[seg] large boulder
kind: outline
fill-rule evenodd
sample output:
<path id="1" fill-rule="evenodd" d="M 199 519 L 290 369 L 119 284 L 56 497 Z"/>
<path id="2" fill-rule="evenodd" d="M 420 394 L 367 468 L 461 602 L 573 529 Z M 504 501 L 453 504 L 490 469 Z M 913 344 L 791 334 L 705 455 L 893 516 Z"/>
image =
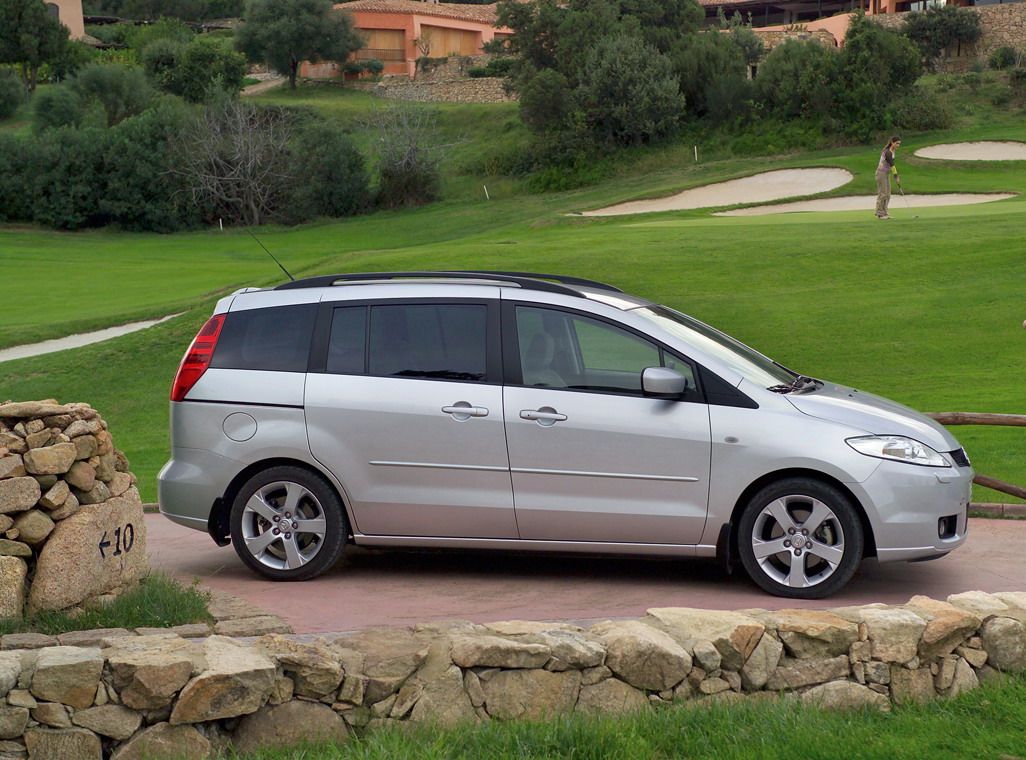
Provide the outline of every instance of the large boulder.
<path id="1" fill-rule="evenodd" d="M 146 530 L 141 502 L 137 489 L 131 488 L 125 495 L 100 504 L 84 506 L 74 514 L 60 521 L 41 550 L 29 596 L 29 611 L 66 609 L 94 597 L 110 593 L 117 593 L 135 583 L 149 571 L 146 549 Z"/>
<path id="2" fill-rule="evenodd" d="M 273 661 L 257 648 L 243 646 L 230 639 L 218 636 L 212 636 L 204 642 L 204 652 L 208 668 L 189 681 L 180 694 L 169 719 L 171 724 L 196 723 L 245 715 L 255 712 L 266 702 L 275 684 L 276 667 Z"/>
<path id="3" fill-rule="evenodd" d="M 161 760 L 165 759 L 184 760 L 205 760 L 213 755 L 210 741 L 191 725 L 173 726 L 165 722 L 150 726 L 138 733 L 114 752 L 110 760 Z"/>
<path id="4" fill-rule="evenodd" d="M 914 596 L 906 606 L 921 617 L 928 620 L 919 644 L 919 656 L 927 660 L 951 653 L 979 628 L 982 622 L 979 616 L 967 610 L 945 602 L 934 600 L 924 596 Z"/>
<path id="5" fill-rule="evenodd" d="M 111 672 L 113 683 L 125 705 L 136 710 L 156 710 L 168 706 L 178 692 L 191 678 L 206 669 L 206 659 L 202 648 L 197 644 L 181 638 L 160 636 L 142 636 L 138 637 L 123 637 L 116 640 L 103 652 Z"/>
<path id="6" fill-rule="evenodd" d="M 766 690 L 773 691 L 789 690 L 846 678 L 849 674 L 849 658 L 843 655 L 834 658 L 800 659 L 783 658 L 778 666 L 770 675 L 765 685 Z"/>
<path id="7" fill-rule="evenodd" d="M 142 716 L 139 712 L 120 705 L 112 704 L 107 704 L 76 711 L 72 717 L 74 724 L 115 740 L 123 741 L 131 737 L 140 726 L 142 721 Z"/>
<path id="8" fill-rule="evenodd" d="M 0 740 L 6 740 L 15 739 L 21 737 L 27 727 L 30 715 L 29 710 L 23 707 L 13 706 L 0 706 Z"/>
<path id="9" fill-rule="evenodd" d="M 81 709 L 89 707 L 93 704 L 104 662 L 99 649 L 67 646 L 57 646 L 39 650 L 30 687 L 31 694 L 38 699 L 55 702 Z"/>
<path id="10" fill-rule="evenodd" d="M 330 647 L 322 643 L 303 643 L 294 641 L 279 634 L 272 634 L 261 637 L 259 644 L 266 653 L 273 658 L 294 681 L 294 693 L 298 696 L 321 698 L 336 691 L 341 683 L 343 675 L 342 665 Z"/>
<path id="11" fill-rule="evenodd" d="M 22 513 L 15 519 L 13 527 L 19 531 L 18 540 L 33 547 L 37 546 L 46 540 L 55 527 L 55 522 L 42 511 L 37 509 L 33 509 Z"/>
<path id="12" fill-rule="evenodd" d="M 969 591 L 951 595 L 946 599 L 949 603 L 983 618 L 1003 612 L 1010 607 L 1007 603 L 995 595 L 980 591 Z"/>
<path id="13" fill-rule="evenodd" d="M 801 697 L 802 702 L 828 709 L 847 710 L 869 708 L 887 712 L 892 708 L 887 697 L 872 690 L 865 686 L 847 681 L 834 681 L 817 686 L 803 693 Z"/>
<path id="14" fill-rule="evenodd" d="M 232 736 L 232 742 L 236 751 L 242 754 L 252 753 L 267 748 L 289 748 L 302 743 L 318 743 L 323 742 L 340 743 L 348 737 L 348 730 L 345 721 L 329 707 L 317 703 L 301 701 L 291 701 L 275 706 L 266 706 L 242 719 Z"/>
<path id="15" fill-rule="evenodd" d="M 670 634 L 676 640 L 685 646 L 691 646 L 695 640 L 710 640 L 721 654 L 723 669 L 739 671 L 758 644 L 766 625 L 753 617 L 735 612 L 715 611 L 687 608 L 654 608 L 648 610 L 648 621 Z"/>
<path id="16" fill-rule="evenodd" d="M 983 624 L 980 635 L 983 646 L 988 655 L 987 663 L 998 670 L 1009 672 L 1020 672 L 1026 669 L 1026 624 L 1010 617 L 992 617 Z"/>
<path id="17" fill-rule="evenodd" d="M 0 556 L 0 618 L 18 618 L 22 616 L 26 591 L 26 580 L 28 572 L 28 566 L 22 558 L 17 556 Z"/>
<path id="18" fill-rule="evenodd" d="M 741 670 L 741 676 L 743 688 L 749 691 L 757 691 L 762 689 L 766 684 L 770 676 L 778 667 L 784 648 L 782 643 L 770 635 L 764 634 Z"/>
<path id="19" fill-rule="evenodd" d="M 867 625 L 869 639 L 872 644 L 872 655 L 875 660 L 894 663 L 907 663 L 918 655 L 920 640 L 927 624 L 924 619 L 910 610 L 899 608 L 871 608 L 864 608 L 860 613 L 861 621 Z"/>
<path id="20" fill-rule="evenodd" d="M 11 689 L 13 689 L 18 683 L 22 668 L 21 654 L 18 652 L 0 652 L 0 699 L 7 696 Z"/>
<path id="21" fill-rule="evenodd" d="M 581 674 L 577 671 L 551 672 L 543 670 L 508 670 L 497 673 L 483 683 L 486 709 L 491 717 L 501 719 L 541 719 L 572 712 L 577 701 L 580 690 Z"/>
<path id="22" fill-rule="evenodd" d="M 26 730 L 24 738 L 30 758 L 43 758 L 57 760 L 101 760 L 102 756 L 101 742 L 97 735 L 83 728 L 57 729 L 34 727 Z"/>
<path id="23" fill-rule="evenodd" d="M 453 663 L 464 668 L 479 666 L 483 667 L 518 668 L 541 668 L 552 656 L 551 648 L 542 644 L 525 642 L 494 635 L 482 634 L 459 634 L 452 637 L 451 655 Z"/>
<path id="24" fill-rule="evenodd" d="M 576 709 L 578 712 L 607 714 L 614 713 L 627 713 L 647 709 L 649 705 L 649 700 L 643 692 L 615 678 L 608 678 L 596 684 L 581 687 Z"/>
<path id="25" fill-rule="evenodd" d="M 935 698 L 936 694 L 933 676 L 929 668 L 908 669 L 897 665 L 891 665 L 890 687 L 893 700 L 897 703 L 915 702 L 920 703 L 928 701 Z"/>
<path id="26" fill-rule="evenodd" d="M 361 673 L 366 677 L 364 700 L 365 704 L 377 702 L 398 691 L 401 686 L 424 662 L 428 654 L 429 638 L 405 629 L 369 629 L 355 635 L 338 638 L 332 643 L 332 647 L 345 665 L 346 675 Z"/>
<path id="27" fill-rule="evenodd" d="M 23 476 L 0 480 L 0 514 L 5 514 L 25 511 L 33 507 L 41 496 L 41 489 L 38 481 L 30 476 Z"/>
<path id="28" fill-rule="evenodd" d="M 63 442 L 50 446 L 31 449 L 25 453 L 23 457 L 25 468 L 29 474 L 39 475 L 59 475 L 67 472 L 76 460 L 77 452 L 75 445 L 69 442 Z"/>
<path id="29" fill-rule="evenodd" d="M 858 640 L 858 624 L 826 611 L 786 609 L 770 613 L 767 617 L 770 625 L 776 629 L 779 638 L 787 650 L 789 655 L 796 658 L 829 658 L 848 653 L 851 644 Z"/>
<path id="30" fill-rule="evenodd" d="M 624 681 L 637 688 L 658 691 L 670 689 L 684 679 L 692 669 L 692 657 L 672 636 L 638 620 L 629 620 L 602 623 L 593 626 L 591 630 L 605 645 L 607 652 L 605 664 Z"/>
<path id="31" fill-rule="evenodd" d="M 410 705 L 409 717 L 412 721 L 451 725 L 476 719 L 476 713 L 465 689 L 461 669 L 450 662 L 449 643 L 444 637 L 431 644 L 425 655 L 423 664 L 403 686 L 396 703 L 401 705 L 392 713 L 393 717 L 403 717 Z"/>

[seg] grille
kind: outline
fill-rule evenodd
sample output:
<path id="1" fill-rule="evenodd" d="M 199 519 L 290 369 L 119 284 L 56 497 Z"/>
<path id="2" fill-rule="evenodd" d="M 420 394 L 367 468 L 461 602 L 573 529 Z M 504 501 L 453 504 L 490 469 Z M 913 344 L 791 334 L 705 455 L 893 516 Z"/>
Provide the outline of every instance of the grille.
<path id="1" fill-rule="evenodd" d="M 970 461 L 963 448 L 959 448 L 959 449 L 949 452 L 949 454 L 956 465 L 960 467 L 970 467 Z"/>

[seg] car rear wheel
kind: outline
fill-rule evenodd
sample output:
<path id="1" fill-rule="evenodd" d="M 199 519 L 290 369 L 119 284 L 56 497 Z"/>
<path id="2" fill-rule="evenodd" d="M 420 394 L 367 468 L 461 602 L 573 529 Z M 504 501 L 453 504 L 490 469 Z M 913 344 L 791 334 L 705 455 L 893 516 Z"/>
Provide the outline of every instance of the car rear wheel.
<path id="1" fill-rule="evenodd" d="M 266 469 L 250 478 L 241 489 L 233 502 L 230 519 L 231 538 L 237 554 L 251 569 L 272 580 L 289 581 L 310 579 L 332 567 L 341 556 L 347 533 L 345 514 L 337 494 L 322 477 L 298 467 L 283 466 Z"/>
<path id="2" fill-rule="evenodd" d="M 741 517 L 738 533 L 738 549 L 743 566 L 754 582 L 769 593 L 784 597 L 810 599 L 827 597 L 844 587 L 857 569 L 863 555 L 864 537 L 860 518 L 849 498 L 837 489 L 825 483 L 811 479 L 791 478 L 766 486 L 750 500 Z"/>

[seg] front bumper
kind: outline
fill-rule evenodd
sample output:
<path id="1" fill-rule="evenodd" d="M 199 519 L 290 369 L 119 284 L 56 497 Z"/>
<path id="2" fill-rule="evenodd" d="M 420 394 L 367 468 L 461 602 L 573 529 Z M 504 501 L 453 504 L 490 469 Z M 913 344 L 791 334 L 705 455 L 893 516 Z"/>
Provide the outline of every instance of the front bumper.
<path id="1" fill-rule="evenodd" d="M 884 562 L 931 559 L 944 555 L 964 544 L 967 531 L 967 515 L 974 473 L 971 467 L 932 468 L 882 460 L 880 465 L 869 478 L 854 487 L 867 511 L 874 533 L 878 560 Z M 942 524 L 941 518 L 955 518 Z"/>

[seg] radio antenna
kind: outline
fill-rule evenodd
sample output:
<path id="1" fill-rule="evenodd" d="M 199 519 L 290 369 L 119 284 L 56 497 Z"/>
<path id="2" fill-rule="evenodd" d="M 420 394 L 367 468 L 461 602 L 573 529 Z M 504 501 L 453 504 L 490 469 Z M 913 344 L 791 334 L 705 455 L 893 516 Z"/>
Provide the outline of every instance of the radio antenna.
<path id="1" fill-rule="evenodd" d="M 247 226 L 246 231 L 257 243 L 273 260 L 291 281 L 295 281 L 295 279 L 282 264 L 252 232 Z"/>

